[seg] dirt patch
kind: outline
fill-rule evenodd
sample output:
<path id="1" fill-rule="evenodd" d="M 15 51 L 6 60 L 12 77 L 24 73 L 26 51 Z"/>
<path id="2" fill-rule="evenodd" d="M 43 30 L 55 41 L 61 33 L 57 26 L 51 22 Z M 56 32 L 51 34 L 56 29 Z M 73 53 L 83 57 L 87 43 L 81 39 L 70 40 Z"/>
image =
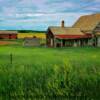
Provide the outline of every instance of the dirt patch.
<path id="1" fill-rule="evenodd" d="M 0 45 L 8 45 L 13 44 L 17 44 L 17 42 L 5 41 L 0 41 Z"/>

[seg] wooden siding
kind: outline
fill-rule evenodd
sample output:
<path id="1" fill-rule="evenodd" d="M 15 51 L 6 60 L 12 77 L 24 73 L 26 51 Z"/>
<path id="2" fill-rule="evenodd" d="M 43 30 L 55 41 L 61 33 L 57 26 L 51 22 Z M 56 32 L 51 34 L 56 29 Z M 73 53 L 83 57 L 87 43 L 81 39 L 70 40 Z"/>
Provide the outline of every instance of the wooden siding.
<path id="1" fill-rule="evenodd" d="M 100 37 L 98 37 L 98 42 L 97 46 L 100 47 Z"/>
<path id="2" fill-rule="evenodd" d="M 0 39 L 17 39 L 17 34 L 0 34 Z"/>

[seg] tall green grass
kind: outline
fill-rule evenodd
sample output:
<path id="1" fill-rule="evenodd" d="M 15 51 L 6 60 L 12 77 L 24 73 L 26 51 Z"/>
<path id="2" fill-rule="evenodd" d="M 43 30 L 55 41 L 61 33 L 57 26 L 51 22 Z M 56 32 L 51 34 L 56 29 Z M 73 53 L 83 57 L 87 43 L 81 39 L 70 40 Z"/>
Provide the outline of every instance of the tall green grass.
<path id="1" fill-rule="evenodd" d="M 54 98 L 62 100 L 66 98 L 69 100 L 69 99 L 78 100 L 99 100 L 100 88 L 100 48 L 93 48 L 89 47 L 85 48 L 40 48 L 13 46 L 1 46 L 0 49 L 0 94 L 1 100 L 32 100 L 36 98 L 42 100 L 40 99 L 45 99 L 50 98 L 54 99 Z M 12 62 L 11 64 L 10 58 L 10 54 L 12 54 Z"/>

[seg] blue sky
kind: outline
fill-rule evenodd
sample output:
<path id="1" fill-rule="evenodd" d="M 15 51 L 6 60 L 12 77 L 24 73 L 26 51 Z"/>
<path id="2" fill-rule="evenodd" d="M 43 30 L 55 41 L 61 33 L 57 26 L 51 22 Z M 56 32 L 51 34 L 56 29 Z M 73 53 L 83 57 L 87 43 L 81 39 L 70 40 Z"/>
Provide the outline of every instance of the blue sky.
<path id="1" fill-rule="evenodd" d="M 0 29 L 3 30 L 13 30 L 18 29 L 35 30 L 46 30 L 48 26 L 56 26 L 60 25 L 61 20 L 65 20 L 65 25 L 67 26 L 71 26 L 80 16 L 88 14 L 96 13 L 100 13 L 100 0 L 0 0 Z"/>

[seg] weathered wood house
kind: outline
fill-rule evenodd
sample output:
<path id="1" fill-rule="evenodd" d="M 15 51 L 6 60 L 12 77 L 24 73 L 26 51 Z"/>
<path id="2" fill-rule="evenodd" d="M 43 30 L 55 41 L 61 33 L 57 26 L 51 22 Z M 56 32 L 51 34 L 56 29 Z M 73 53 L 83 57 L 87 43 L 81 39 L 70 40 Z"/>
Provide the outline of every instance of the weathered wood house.
<path id="1" fill-rule="evenodd" d="M 92 35 L 88 33 L 89 34 L 86 34 L 80 30 L 80 28 L 65 27 L 64 25 L 64 21 L 62 21 L 62 23 L 61 27 L 49 27 L 47 33 L 47 46 L 50 47 L 59 47 L 74 46 L 79 46 L 88 45 L 89 40 L 92 38 Z"/>
<path id="2" fill-rule="evenodd" d="M 16 31 L 0 31 L 0 39 L 17 39 L 17 36 L 18 32 Z"/>
<path id="3" fill-rule="evenodd" d="M 60 27 L 54 26 L 49 27 L 47 31 L 46 38 L 48 48 L 49 47 L 58 47 L 73 46 L 81 46 L 92 45 L 96 46 L 97 44 L 99 47 L 100 43 L 99 45 L 100 39 L 99 41 L 100 35 L 100 14 L 92 14 L 94 15 L 89 15 L 80 17 L 76 23 L 71 27 L 66 27 L 64 26 L 64 22 L 63 20 Z"/>

